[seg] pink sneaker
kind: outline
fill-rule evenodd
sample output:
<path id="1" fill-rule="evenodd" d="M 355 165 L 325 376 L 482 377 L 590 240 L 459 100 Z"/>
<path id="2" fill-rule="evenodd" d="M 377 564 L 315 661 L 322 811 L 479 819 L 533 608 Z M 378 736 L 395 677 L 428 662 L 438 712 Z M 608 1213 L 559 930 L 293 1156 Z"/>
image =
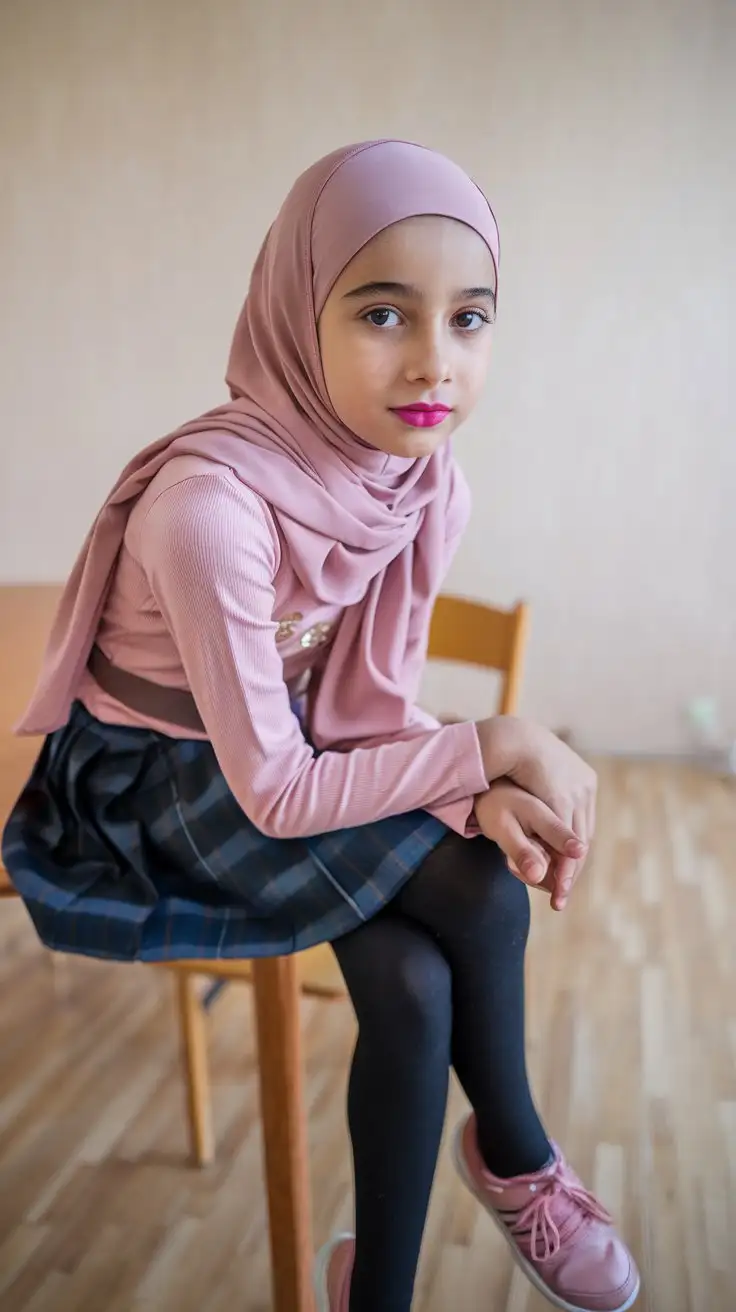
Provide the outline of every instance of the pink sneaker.
<path id="1" fill-rule="evenodd" d="M 350 1285 L 354 1261 L 354 1237 L 349 1234 L 341 1234 L 329 1241 L 319 1252 L 316 1259 L 314 1281 L 317 1306 L 317 1312 L 348 1312 Z"/>
<path id="2" fill-rule="evenodd" d="M 585 1188 L 554 1145 L 554 1161 L 537 1173 L 505 1179 L 494 1176 L 485 1166 L 477 1145 L 475 1118 L 472 1114 L 457 1129 L 454 1146 L 455 1161 L 462 1179 L 486 1209 L 509 1244 L 516 1261 L 532 1283 L 554 1305 L 568 1312 L 624 1312 L 632 1306 L 639 1294 L 640 1278 L 632 1256 L 614 1230 L 611 1217 Z"/>

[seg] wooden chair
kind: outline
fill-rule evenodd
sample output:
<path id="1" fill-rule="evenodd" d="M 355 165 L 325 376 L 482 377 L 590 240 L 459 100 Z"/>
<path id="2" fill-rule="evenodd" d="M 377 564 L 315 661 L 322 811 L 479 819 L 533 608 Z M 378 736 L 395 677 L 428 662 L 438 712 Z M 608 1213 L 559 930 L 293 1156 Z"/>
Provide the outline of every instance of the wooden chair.
<path id="1" fill-rule="evenodd" d="M 199 995 L 198 977 L 205 976 L 217 982 L 249 980 L 253 984 L 258 1048 L 261 1108 L 275 1312 L 312 1312 L 311 1272 L 313 1256 L 299 1014 L 299 989 L 333 996 L 343 993 L 343 985 L 331 950 L 323 946 L 295 956 L 253 961 L 185 961 L 163 965 L 176 979 L 191 1150 L 195 1162 L 201 1166 L 213 1160 L 215 1142 L 212 1122 L 205 1026 L 208 997 Z M 469 663 L 499 670 L 503 676 L 500 711 L 513 714 L 518 696 L 528 613 L 524 603 L 504 612 L 461 598 L 445 596 L 438 599 L 431 623 L 429 658 Z M 12 710 L 0 705 L 0 730 L 6 730 L 27 698 L 59 590 L 52 588 L 9 589 L 0 598 L 0 631 L 13 637 L 3 646 L 0 670 L 5 697 L 10 696 Z M 3 741 L 0 763 L 4 793 L 0 800 L 10 806 L 39 745 L 26 743 L 12 748 Z M 0 899 L 16 895 L 5 873 L 0 866 Z M 7 768 L 12 750 L 12 769 Z"/>

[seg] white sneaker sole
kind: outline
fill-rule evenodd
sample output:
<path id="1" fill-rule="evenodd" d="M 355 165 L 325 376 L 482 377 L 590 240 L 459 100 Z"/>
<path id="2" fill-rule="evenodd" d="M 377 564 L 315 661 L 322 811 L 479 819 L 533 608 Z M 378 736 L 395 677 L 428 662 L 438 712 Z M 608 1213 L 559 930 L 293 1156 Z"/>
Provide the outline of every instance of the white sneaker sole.
<path id="1" fill-rule="evenodd" d="M 455 1132 L 452 1145 L 453 1158 L 458 1173 L 466 1186 L 479 1202 L 504 1238 L 516 1263 L 532 1284 L 550 1303 L 566 1312 L 586 1312 L 580 1305 L 572 1305 L 549 1289 L 540 1277 L 532 1263 L 519 1251 L 504 1223 L 487 1204 L 484 1193 L 476 1185 L 467 1167 L 462 1146 L 462 1139 L 465 1122 L 461 1122 Z M 627 1300 L 611 1312 L 625 1312 L 632 1307 L 640 1292 L 640 1280 L 638 1278 L 636 1288 Z M 330 1309 L 325 1304 L 326 1312 Z M 587 1312 L 595 1312 L 588 1308 Z"/>
<path id="2" fill-rule="evenodd" d="M 343 1242 L 355 1238 L 352 1234 L 345 1232 L 335 1236 L 320 1249 L 315 1260 L 313 1282 L 316 1301 L 316 1312 L 333 1312 L 330 1306 L 327 1278 L 330 1261 L 336 1248 Z"/>

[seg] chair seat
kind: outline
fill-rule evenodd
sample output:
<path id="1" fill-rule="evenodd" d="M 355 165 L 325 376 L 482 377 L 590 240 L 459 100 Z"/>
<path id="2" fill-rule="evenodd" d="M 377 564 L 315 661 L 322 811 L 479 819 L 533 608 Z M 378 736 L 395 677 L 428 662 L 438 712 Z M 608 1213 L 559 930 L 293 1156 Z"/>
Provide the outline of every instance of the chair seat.
<path id="1" fill-rule="evenodd" d="M 210 976 L 226 977 L 231 979 L 240 977 L 247 979 L 251 977 L 252 971 L 252 963 L 250 959 L 186 959 L 184 960 L 166 961 L 158 963 L 151 963 L 166 969 L 182 971 L 190 973 L 199 973 Z"/>
<path id="2" fill-rule="evenodd" d="M 325 943 L 316 947 L 299 952 L 296 956 L 296 967 L 300 986 L 305 993 L 331 998 L 343 997 L 345 993 L 344 982 L 335 957 L 330 948 Z M 229 979 L 252 980 L 253 961 L 249 959 L 231 959 L 209 960 L 187 959 L 154 964 L 176 971 Z"/>

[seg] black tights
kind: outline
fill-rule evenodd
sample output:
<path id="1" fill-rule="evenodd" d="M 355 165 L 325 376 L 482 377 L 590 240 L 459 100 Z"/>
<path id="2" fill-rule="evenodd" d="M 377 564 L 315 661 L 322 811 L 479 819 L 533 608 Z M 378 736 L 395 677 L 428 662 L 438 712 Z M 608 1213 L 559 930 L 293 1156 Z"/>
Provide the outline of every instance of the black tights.
<path id="1" fill-rule="evenodd" d="M 509 1176 L 541 1168 L 552 1152 L 532 1099 L 526 1073 L 524 1027 L 524 956 L 529 926 L 528 891 L 508 870 L 498 847 L 482 838 L 469 841 L 449 833 L 383 913 L 333 945 L 358 1018 L 359 1032 L 349 1085 L 348 1112 L 354 1159 L 357 1245 L 349 1312 L 409 1312 L 423 1231 L 445 1115 L 450 1064 L 454 1069 L 477 1116 L 479 1144 L 485 1162 L 497 1175 Z"/>

